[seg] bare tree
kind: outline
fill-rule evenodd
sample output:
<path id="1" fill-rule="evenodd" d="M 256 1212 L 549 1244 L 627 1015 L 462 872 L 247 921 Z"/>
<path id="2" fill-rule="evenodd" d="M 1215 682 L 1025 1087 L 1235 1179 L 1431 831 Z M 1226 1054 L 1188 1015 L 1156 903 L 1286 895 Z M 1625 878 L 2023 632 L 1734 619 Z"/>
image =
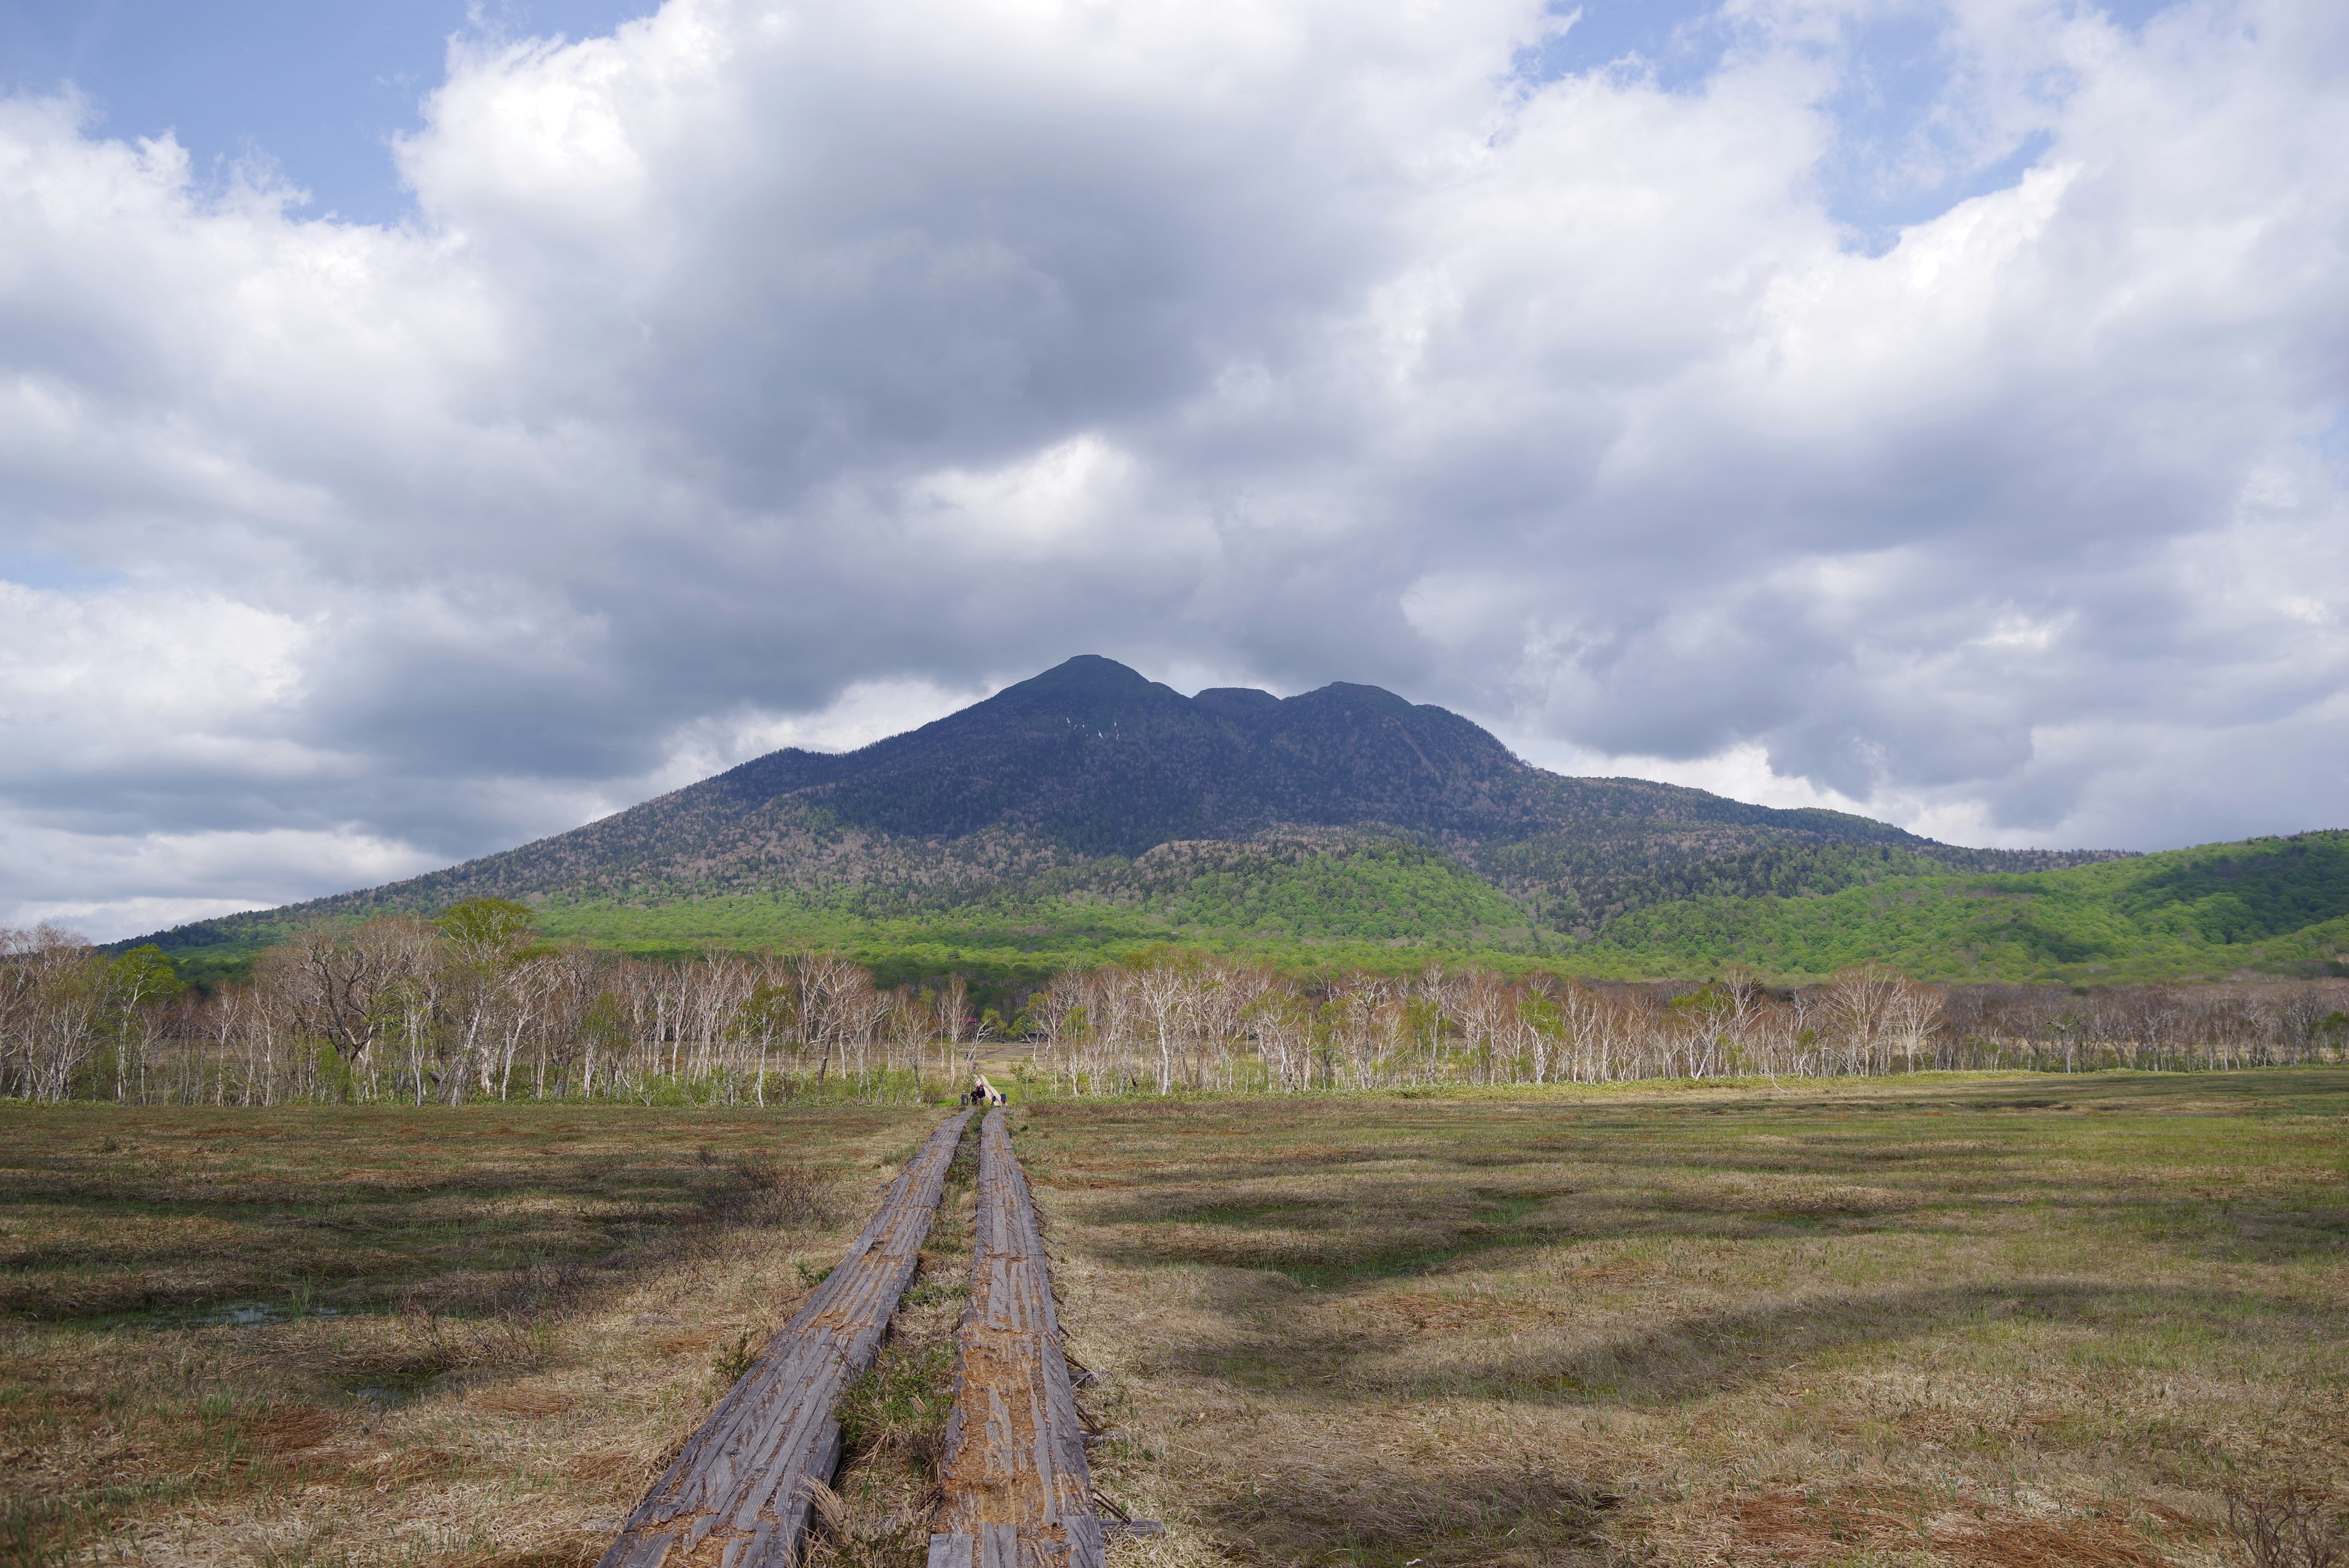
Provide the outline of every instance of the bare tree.
<path id="1" fill-rule="evenodd" d="M 1884 1070 L 1883 1049 L 1890 1008 L 1904 981 L 1896 972 L 1879 964 L 1863 964 L 1839 972 L 1828 989 L 1826 1006 L 1846 1054 L 1846 1071 L 1865 1074 Z"/>
<path id="2" fill-rule="evenodd" d="M 1172 1094 L 1174 1043 L 1186 1023 L 1186 1011 L 1193 1004 L 1196 978 L 1191 967 L 1169 959 L 1135 968 L 1129 976 L 1129 983 L 1150 1021 L 1158 1049 L 1160 1066 L 1159 1094 Z"/>
<path id="3" fill-rule="evenodd" d="M 5 1076 L 12 1092 L 33 1100 L 61 1101 L 70 1096 L 75 1076 L 97 1049 L 105 999 L 104 969 L 84 938 L 44 923 L 29 930 L 0 929 L 0 1026 L 9 1045 Z"/>
<path id="4" fill-rule="evenodd" d="M 403 1021 L 398 992 L 426 980 L 433 969 L 434 928 L 419 919 L 394 915 L 356 926 L 319 923 L 302 928 L 289 941 L 264 954 L 255 973 L 286 1000 L 298 1032 L 329 1045 L 347 1064 L 363 1064 L 387 1032 Z"/>

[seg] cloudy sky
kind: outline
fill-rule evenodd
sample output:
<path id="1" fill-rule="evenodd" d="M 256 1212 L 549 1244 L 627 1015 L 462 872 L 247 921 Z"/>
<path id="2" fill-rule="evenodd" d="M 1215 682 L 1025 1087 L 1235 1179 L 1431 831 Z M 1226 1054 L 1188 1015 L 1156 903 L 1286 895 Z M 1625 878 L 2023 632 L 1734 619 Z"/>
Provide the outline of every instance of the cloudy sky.
<path id="1" fill-rule="evenodd" d="M 1273 0 L 536 0 L 501 6 L 401 0 L 0 0 L 0 924 L 57 917 L 97 937 L 384 880 L 559 830 L 780 744 L 856 745 L 1082 651 L 1107 653 L 1181 687 L 1371 681 L 1471 714 L 1547 766 L 1673 778 L 1775 804 L 1835 803 L 1961 843 L 2148 847 L 2349 824 L 2349 8 L 2331 0 L 2097 5 L 2016 0 L 1446 1 Z"/>

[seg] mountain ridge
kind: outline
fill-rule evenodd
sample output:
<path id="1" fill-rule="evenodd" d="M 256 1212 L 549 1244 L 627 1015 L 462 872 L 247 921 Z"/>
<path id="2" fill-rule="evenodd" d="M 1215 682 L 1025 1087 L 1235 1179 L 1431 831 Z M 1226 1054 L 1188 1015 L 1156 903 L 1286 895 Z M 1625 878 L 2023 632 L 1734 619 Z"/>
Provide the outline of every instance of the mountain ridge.
<path id="1" fill-rule="evenodd" d="M 378 888 L 194 923 L 150 937 L 167 950 L 252 940 L 302 919 L 436 909 L 477 895 L 650 906 L 761 892 L 815 900 L 866 918 L 1074 895 L 1145 904 L 1174 896 L 1144 861 L 1174 846 L 1210 846 L 1226 876 L 1247 876 L 1250 860 L 1295 865 L 1300 841 L 1333 855 L 1377 843 L 1409 843 L 1488 886 L 1517 916 L 1507 929 L 1584 938 L 1631 909 L 1700 894 L 1823 893 L 1904 872 L 2036 870 L 2121 858 L 2121 851 L 1997 851 L 1952 846 L 1850 813 L 1767 807 L 1651 780 L 1563 776 L 1527 763 L 1469 719 L 1374 687 L 1340 681 L 1285 699 L 1249 688 L 1212 688 L 1190 697 L 1102 656 L 1081 655 L 938 720 L 844 753 L 784 748 L 570 831 Z M 1496 909 L 1464 889 L 1445 907 Z"/>

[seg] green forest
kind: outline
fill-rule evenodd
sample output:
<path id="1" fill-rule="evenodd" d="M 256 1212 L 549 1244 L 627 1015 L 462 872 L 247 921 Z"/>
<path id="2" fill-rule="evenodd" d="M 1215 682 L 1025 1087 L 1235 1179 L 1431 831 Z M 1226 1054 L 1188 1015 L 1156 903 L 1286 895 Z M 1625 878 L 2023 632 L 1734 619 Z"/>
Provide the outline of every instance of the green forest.
<path id="1" fill-rule="evenodd" d="M 1920 980 L 2086 982 L 2349 973 L 2349 833 L 2335 832 L 2199 847 L 2060 870 L 2021 874 L 1889 875 L 1819 896 L 1691 897 L 1631 910 L 1581 939 L 1531 924 L 1525 909 L 1442 854 L 1405 841 L 1294 856 L 1230 857 L 1224 864 L 1129 901 L 1090 896 L 999 901 L 895 919 L 854 913 L 856 900 L 785 894 L 733 895 L 645 907 L 613 902 L 547 900 L 538 910 L 548 934 L 648 956 L 719 946 L 833 947 L 894 980 L 958 971 L 1010 983 L 1067 967 L 1117 961 L 1169 943 L 1259 958 L 1288 972 L 1414 968 L 1431 961 L 1485 962 L 1512 972 L 1539 966 L 1617 980 L 1702 976 L 1733 961 L 1785 980 L 1816 979 L 1867 959 L 1886 961 Z"/>
<path id="2" fill-rule="evenodd" d="M 1771 974 L 1817 975 L 1872 958 L 1928 980 L 2150 981 L 2220 979 L 2242 972 L 2281 974 L 2343 973 L 2349 955 L 2349 834 L 2332 832 L 2198 847 L 2050 872 L 1893 877 L 1815 898 L 1697 898 L 1649 907 L 1613 919 L 1585 947 L 1594 968 L 1619 973 L 1679 972 L 1738 961 Z"/>
<path id="3" fill-rule="evenodd" d="M 1834 850 L 1801 866 L 1783 858 L 1748 871 L 1821 891 L 1662 897 L 1577 930 L 1536 895 L 1512 898 L 1444 851 L 1411 838 L 1356 840 L 1323 848 L 1305 844 L 1188 846 L 1185 857 L 1154 856 L 1100 888 L 990 898 L 888 915 L 866 889 L 740 892 L 653 900 L 550 897 L 531 900 L 546 935 L 650 958 L 707 948 L 830 948 L 873 968 L 886 984 L 957 971 L 988 985 L 1040 984 L 1057 970 L 1121 961 L 1168 944 L 1256 959 L 1293 975 L 1476 962 L 1515 973 L 1539 967 L 1607 979 L 1700 978 L 1734 962 L 1786 981 L 1820 978 L 1863 961 L 1882 961 L 1920 980 L 2092 983 L 2349 973 L 2349 833 L 2328 832 L 2202 846 L 2047 871 L 1956 873 L 1899 852 Z M 240 973 L 283 929 L 255 922 L 174 946 L 181 972 L 199 981 Z"/>

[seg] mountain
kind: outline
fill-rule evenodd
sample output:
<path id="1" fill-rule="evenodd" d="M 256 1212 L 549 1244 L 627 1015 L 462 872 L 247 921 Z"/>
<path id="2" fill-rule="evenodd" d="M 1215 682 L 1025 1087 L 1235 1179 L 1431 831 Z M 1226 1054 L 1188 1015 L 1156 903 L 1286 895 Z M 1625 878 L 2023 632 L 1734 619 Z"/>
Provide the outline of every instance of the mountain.
<path id="1" fill-rule="evenodd" d="M 1446 938 L 1499 946 L 1593 939 L 1613 920 L 1675 899 L 1822 895 L 1918 875 L 2040 871 L 2117 858 L 2115 852 L 1992 851 L 1948 846 L 1861 816 L 1820 810 L 1775 810 L 1649 780 L 1565 777 L 1528 764 L 1468 719 L 1371 686 L 1338 683 L 1285 700 L 1251 689 L 1211 689 L 1188 697 L 1103 657 L 1081 656 L 941 720 L 846 754 L 783 750 L 578 829 L 390 886 L 159 933 L 166 950 L 250 946 L 304 919 L 437 908 L 489 894 L 563 909 L 665 909 L 749 898 L 850 920 L 941 919 L 987 907 L 1148 916 L 1147 928 L 1393 942 Z"/>
<path id="2" fill-rule="evenodd" d="M 1703 896 L 1645 906 L 1609 923 L 1577 950 L 1586 967 L 1619 972 L 1671 974 L 1709 971 L 1733 961 L 1777 975 L 1821 975 L 1862 961 L 1885 961 L 1917 978 L 1943 981 L 2032 980 L 2086 983 L 2349 974 L 2349 832 L 2329 831 L 2211 845 L 2043 873 L 1906 876 L 1808 898 Z"/>

